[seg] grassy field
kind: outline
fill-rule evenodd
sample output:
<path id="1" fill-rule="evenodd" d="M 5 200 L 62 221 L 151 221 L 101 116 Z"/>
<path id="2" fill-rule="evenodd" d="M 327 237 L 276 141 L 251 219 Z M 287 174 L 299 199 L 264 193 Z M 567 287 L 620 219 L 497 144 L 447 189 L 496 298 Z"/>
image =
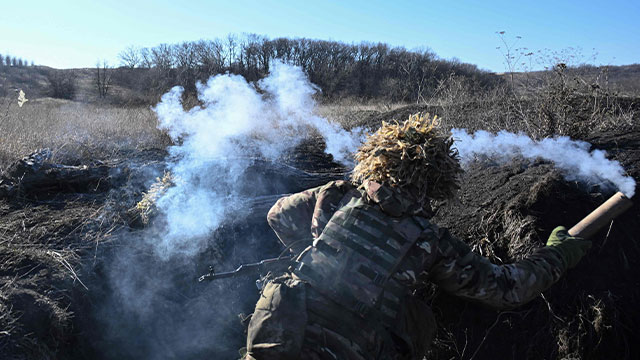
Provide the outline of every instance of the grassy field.
<path id="1" fill-rule="evenodd" d="M 23 107 L 19 107 L 16 98 L 0 98 L 0 168 L 5 167 L 14 161 L 38 149 L 50 148 L 53 152 L 52 162 L 73 163 L 83 160 L 105 160 L 120 152 L 153 148 L 162 149 L 169 145 L 171 140 L 157 128 L 157 117 L 150 107 L 145 106 L 127 107 L 104 104 L 90 104 L 67 100 L 48 98 L 29 100 Z M 316 114 L 341 124 L 347 128 L 360 125 L 371 117 L 386 111 L 402 108 L 406 104 L 362 103 L 346 101 L 341 103 L 323 104 L 316 108 Z"/>
<path id="2" fill-rule="evenodd" d="M 594 131 L 632 127 L 638 124 L 640 116 L 640 101 L 637 97 L 621 96 L 605 91 L 586 93 L 584 89 L 556 83 L 548 84 L 526 93 L 516 93 L 507 86 L 487 92 L 479 92 L 461 79 L 451 78 L 448 83 L 443 83 L 437 95 L 420 104 L 345 101 L 318 105 L 315 111 L 318 115 L 339 123 L 348 129 L 358 126 L 374 127 L 381 121 L 380 114 L 391 114 L 397 120 L 404 120 L 410 113 L 427 112 L 440 116 L 445 127 L 460 127 L 472 130 L 483 129 L 491 131 L 505 130 L 526 133 L 537 138 L 555 135 L 565 135 L 580 138 Z M 54 155 L 53 161 L 71 163 L 83 160 L 104 160 L 120 152 L 153 148 L 164 148 L 170 144 L 170 138 L 157 129 L 157 117 L 149 106 L 117 106 L 106 104 L 95 104 L 48 98 L 32 99 L 20 108 L 15 98 L 0 98 L 0 169 L 39 148 L 50 148 Z"/>
<path id="3" fill-rule="evenodd" d="M 39 148 L 50 148 L 54 155 L 53 162 L 73 162 L 83 159 L 99 160 L 108 158 L 118 152 L 151 148 L 165 148 L 168 144 L 168 138 L 156 128 L 157 119 L 149 107 L 116 107 L 105 105 L 95 105 L 56 99 L 46 98 L 31 100 L 21 108 L 14 99 L 4 98 L 0 102 L 3 111 L 0 115 L 0 166 L 4 166 Z"/>

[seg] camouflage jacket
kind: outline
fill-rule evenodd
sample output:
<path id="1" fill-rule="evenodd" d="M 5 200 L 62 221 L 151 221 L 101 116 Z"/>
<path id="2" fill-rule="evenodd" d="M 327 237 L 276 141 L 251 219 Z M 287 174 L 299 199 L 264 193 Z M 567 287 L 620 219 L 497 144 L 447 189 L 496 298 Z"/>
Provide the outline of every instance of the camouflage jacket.
<path id="1" fill-rule="evenodd" d="M 548 247 L 540 248 L 526 258 L 511 264 L 500 265 L 492 264 L 488 259 L 473 252 L 465 243 L 451 235 L 447 229 L 437 228 L 437 236 L 420 237 L 393 277 L 407 286 L 417 288 L 432 281 L 446 291 L 461 297 L 478 301 L 495 308 L 509 308 L 521 305 L 533 299 L 557 281 L 565 271 L 566 265 L 560 254 L 555 249 Z M 318 238 L 336 210 L 338 205 L 354 186 L 344 181 L 336 181 L 280 199 L 270 210 L 267 218 L 270 225 L 284 245 L 299 253 Z M 410 199 L 403 196 L 389 188 L 369 181 L 358 190 L 368 201 L 379 206 L 385 214 L 393 217 L 412 216 L 428 216 L 427 211 Z"/>

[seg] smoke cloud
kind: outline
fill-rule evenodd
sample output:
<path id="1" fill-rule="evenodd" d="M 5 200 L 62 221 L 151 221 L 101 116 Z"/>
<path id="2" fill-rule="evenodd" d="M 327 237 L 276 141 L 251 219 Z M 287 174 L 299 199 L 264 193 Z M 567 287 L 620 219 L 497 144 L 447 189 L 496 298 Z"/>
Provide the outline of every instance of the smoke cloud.
<path id="1" fill-rule="evenodd" d="M 521 157 L 531 160 L 539 158 L 553 162 L 555 166 L 563 171 L 566 179 L 570 181 L 575 180 L 601 185 L 605 188 L 612 188 L 612 185 L 629 197 L 634 196 L 636 183 L 633 178 L 625 175 L 625 170 L 618 161 L 613 161 L 606 158 L 606 152 L 602 150 L 590 150 L 591 146 L 588 142 L 572 140 L 565 136 L 546 138 L 536 141 L 523 134 L 516 134 L 505 131 L 499 131 L 496 135 L 483 130 L 470 134 L 464 129 L 452 129 L 452 134 L 455 140 L 463 165 L 479 157 L 487 157 L 500 162 L 507 162 L 516 157 Z"/>
<path id="2" fill-rule="evenodd" d="M 362 131 L 347 132 L 338 125 L 313 114 L 315 103 L 312 97 L 317 90 L 308 80 L 300 68 L 276 62 L 272 65 L 270 75 L 258 83 L 257 88 L 238 75 L 221 75 L 210 78 L 207 84 L 198 84 L 198 97 L 203 105 L 187 111 L 183 110 L 181 99 L 183 88 L 176 87 L 162 97 L 161 101 L 154 109 L 158 116 L 161 129 L 165 130 L 178 145 L 170 148 L 171 160 L 168 167 L 178 182 L 157 203 L 159 209 L 166 217 L 167 231 L 161 240 L 156 242 L 160 254 L 165 257 L 175 253 L 193 255 L 201 248 L 203 239 L 220 225 L 229 214 L 240 215 L 242 210 L 233 204 L 241 204 L 240 185 L 247 181 L 242 175 L 255 157 L 273 161 L 315 131 L 325 138 L 328 152 L 336 161 L 348 164 L 352 161 L 350 157 L 362 140 Z"/>
<path id="3" fill-rule="evenodd" d="M 314 114 L 316 88 L 308 81 L 300 68 L 274 63 L 268 76 L 257 84 L 248 83 L 243 77 L 228 74 L 216 76 L 197 86 L 201 106 L 185 111 L 182 102 L 183 89 L 177 86 L 166 93 L 154 109 L 159 119 L 159 127 L 167 132 L 176 145 L 171 147 L 166 162 L 174 183 L 156 202 L 158 213 L 151 225 L 143 231 L 122 233 L 124 247 L 114 248 L 107 267 L 108 280 L 97 316 L 100 320 L 105 357 L 111 359 L 169 359 L 236 358 L 245 336 L 237 314 L 251 311 L 258 295 L 253 279 L 225 280 L 200 284 L 196 280 L 205 270 L 205 265 L 213 263 L 218 271 L 230 270 L 242 263 L 256 261 L 265 256 L 276 256 L 281 250 L 277 244 L 277 239 L 262 216 L 259 223 L 251 219 L 247 205 L 258 195 L 276 195 L 290 183 L 283 179 L 263 178 L 265 171 L 275 172 L 287 151 L 311 135 L 322 135 L 333 160 L 349 165 L 363 135 L 360 131 L 350 132 Z M 281 180 L 283 187 L 273 185 Z"/>

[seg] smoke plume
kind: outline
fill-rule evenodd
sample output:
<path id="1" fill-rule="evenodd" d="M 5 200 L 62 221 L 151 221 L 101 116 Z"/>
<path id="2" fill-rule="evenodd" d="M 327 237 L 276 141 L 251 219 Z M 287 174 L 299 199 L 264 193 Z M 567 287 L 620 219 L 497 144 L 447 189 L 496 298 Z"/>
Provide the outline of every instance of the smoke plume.
<path id="1" fill-rule="evenodd" d="M 159 119 L 159 127 L 168 133 L 176 145 L 171 147 L 166 162 L 174 183 L 156 202 L 158 214 L 151 225 L 142 232 L 122 234 L 124 247 L 115 249 L 108 266 L 108 286 L 99 308 L 104 353 L 108 359 L 175 359 L 236 358 L 245 336 L 237 314 L 251 311 L 258 295 L 253 279 L 225 280 L 209 283 L 198 283 L 195 279 L 205 271 L 205 264 L 213 263 L 219 271 L 230 270 L 242 263 L 256 261 L 265 256 L 276 256 L 281 251 L 262 214 L 260 223 L 249 219 L 247 204 L 258 195 L 277 195 L 288 190 L 286 180 L 269 178 L 254 166 L 260 164 L 273 174 L 285 153 L 311 134 L 324 137 L 327 152 L 337 161 L 349 164 L 362 136 L 359 132 L 350 132 L 314 114 L 316 88 L 308 81 L 300 68 L 274 63 L 268 76 L 257 84 L 250 84 L 240 76 L 227 74 L 211 77 L 206 83 L 196 86 L 201 105 L 185 111 L 182 102 L 183 88 L 172 88 L 154 109 Z M 284 186 L 274 187 L 276 181 L 282 181 Z"/>
<path id="2" fill-rule="evenodd" d="M 521 157 L 531 160 L 539 158 L 553 162 L 557 168 L 562 170 L 566 179 L 570 181 L 576 180 L 609 188 L 615 187 L 629 197 L 633 196 L 635 192 L 635 182 L 633 178 L 625 175 L 625 171 L 619 162 L 607 159 L 605 151 L 596 149 L 590 151 L 591 146 L 588 142 L 572 140 L 565 136 L 546 138 L 536 141 L 523 134 L 516 134 L 504 131 L 493 134 L 486 131 L 478 131 L 471 135 L 464 129 L 452 129 L 452 134 L 455 140 L 463 164 L 471 161 L 478 157 L 487 157 L 500 162 L 507 162 L 516 157 Z"/>
<path id="3" fill-rule="evenodd" d="M 317 90 L 307 79 L 301 69 L 276 62 L 272 65 L 270 75 L 259 82 L 257 88 L 238 75 L 221 75 L 210 78 L 207 84 L 198 84 L 198 98 L 204 104 L 188 111 L 183 110 L 181 99 L 183 88 L 176 87 L 166 94 L 154 109 L 158 116 L 161 129 L 166 130 L 177 145 L 170 149 L 171 159 L 169 168 L 177 182 L 158 202 L 158 208 L 167 218 L 167 234 L 157 243 L 158 249 L 163 256 L 169 256 L 173 253 L 195 254 L 202 244 L 200 240 L 220 225 L 225 218 L 231 214 L 238 216 L 241 211 L 236 205 L 241 203 L 240 185 L 248 181 L 242 175 L 255 157 L 274 161 L 285 151 L 296 145 L 313 131 L 323 136 L 329 153 L 339 162 L 348 164 L 363 135 L 359 132 L 347 132 L 339 126 L 313 114 L 315 103 L 312 96 Z"/>

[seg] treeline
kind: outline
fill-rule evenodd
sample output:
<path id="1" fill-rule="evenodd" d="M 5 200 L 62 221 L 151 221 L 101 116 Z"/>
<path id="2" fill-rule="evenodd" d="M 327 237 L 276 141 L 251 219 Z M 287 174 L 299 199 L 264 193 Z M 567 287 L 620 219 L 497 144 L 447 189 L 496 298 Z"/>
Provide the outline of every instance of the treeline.
<path id="1" fill-rule="evenodd" d="M 393 101 L 419 101 L 427 98 L 434 93 L 441 82 L 453 75 L 465 77 L 479 87 L 492 87 L 501 81 L 499 77 L 489 72 L 478 69 L 475 65 L 439 58 L 430 50 L 410 51 L 402 47 L 394 47 L 381 43 L 346 44 L 339 42 L 300 38 L 296 39 L 282 38 L 271 39 L 257 35 L 230 35 L 223 39 L 205 40 L 175 44 L 163 44 L 150 48 L 129 47 L 120 54 L 122 68 L 130 71 L 117 71 L 114 75 L 120 83 L 129 80 L 130 84 L 149 95 L 160 93 L 175 85 L 182 85 L 188 93 L 194 93 L 196 81 L 205 81 L 209 76 L 228 72 L 241 75 L 249 81 L 259 80 L 268 74 L 270 64 L 274 60 L 301 67 L 311 81 L 322 89 L 323 96 L 330 99 L 347 96 L 363 99 L 381 98 Z"/>
<path id="2" fill-rule="evenodd" d="M 32 61 L 30 62 L 21 58 L 9 55 L 9 54 L 4 55 L 0 53 L 0 67 L 6 66 L 11 67 L 23 67 L 30 66 L 28 65 L 34 66 L 34 62 Z"/>

